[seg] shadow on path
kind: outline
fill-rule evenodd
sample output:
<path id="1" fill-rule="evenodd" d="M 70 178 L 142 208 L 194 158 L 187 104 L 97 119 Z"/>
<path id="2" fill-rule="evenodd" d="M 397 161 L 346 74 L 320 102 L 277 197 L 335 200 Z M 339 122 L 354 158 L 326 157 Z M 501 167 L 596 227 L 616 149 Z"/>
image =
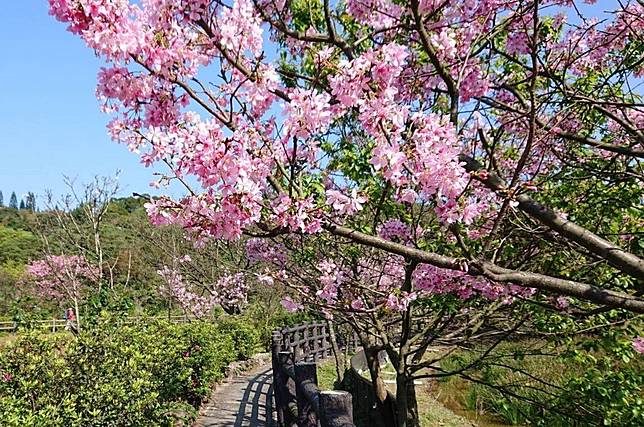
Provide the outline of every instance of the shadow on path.
<path id="1" fill-rule="evenodd" d="M 206 407 L 202 415 L 193 426 L 198 427 L 270 427 L 272 423 L 272 373 L 270 367 L 263 366 L 244 375 L 236 377 L 216 388 L 210 402 Z"/>

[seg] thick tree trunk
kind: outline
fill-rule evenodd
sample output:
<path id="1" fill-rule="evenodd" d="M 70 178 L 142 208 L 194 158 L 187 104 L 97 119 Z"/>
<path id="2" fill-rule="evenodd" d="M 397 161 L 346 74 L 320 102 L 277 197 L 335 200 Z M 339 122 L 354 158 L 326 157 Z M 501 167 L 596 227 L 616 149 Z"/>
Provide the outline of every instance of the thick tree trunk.
<path id="1" fill-rule="evenodd" d="M 365 355 L 370 374 L 378 403 L 384 404 L 387 396 L 387 392 L 386 387 L 382 378 L 380 364 L 378 358 L 378 350 L 369 349 L 365 349 Z"/>
<path id="2" fill-rule="evenodd" d="M 382 378 L 380 363 L 378 357 L 379 349 L 369 348 L 364 348 L 364 351 L 371 378 L 375 396 L 375 403 L 380 419 L 383 422 L 379 425 L 390 426 L 395 426 L 395 416 L 390 405 L 391 403 L 387 398 L 388 395 L 386 386 Z"/>
<path id="3" fill-rule="evenodd" d="M 419 416 L 414 381 L 405 374 L 397 374 L 396 383 L 397 383 L 396 398 L 396 417 L 397 427 L 420 427 Z"/>

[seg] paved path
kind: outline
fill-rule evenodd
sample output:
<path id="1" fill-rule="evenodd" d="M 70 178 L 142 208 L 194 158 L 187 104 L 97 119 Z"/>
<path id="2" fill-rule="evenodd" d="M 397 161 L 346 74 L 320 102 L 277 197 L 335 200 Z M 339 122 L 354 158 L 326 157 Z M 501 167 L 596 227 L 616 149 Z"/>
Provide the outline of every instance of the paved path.
<path id="1" fill-rule="evenodd" d="M 209 402 L 196 422 L 193 427 L 270 427 L 272 416 L 272 374 L 270 365 L 263 365 L 241 375 L 235 377 L 217 386 Z"/>

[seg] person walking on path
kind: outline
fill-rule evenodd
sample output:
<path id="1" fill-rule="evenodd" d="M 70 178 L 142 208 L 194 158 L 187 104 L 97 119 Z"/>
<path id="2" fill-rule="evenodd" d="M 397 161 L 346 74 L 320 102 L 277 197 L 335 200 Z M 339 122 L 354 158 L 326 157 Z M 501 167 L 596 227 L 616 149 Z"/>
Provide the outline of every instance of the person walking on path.
<path id="1" fill-rule="evenodd" d="M 77 326 L 75 322 L 76 321 L 76 317 L 73 309 L 71 308 L 67 308 L 64 313 L 64 317 L 66 321 L 65 330 L 68 330 L 75 334 L 79 333 L 78 332 Z"/>

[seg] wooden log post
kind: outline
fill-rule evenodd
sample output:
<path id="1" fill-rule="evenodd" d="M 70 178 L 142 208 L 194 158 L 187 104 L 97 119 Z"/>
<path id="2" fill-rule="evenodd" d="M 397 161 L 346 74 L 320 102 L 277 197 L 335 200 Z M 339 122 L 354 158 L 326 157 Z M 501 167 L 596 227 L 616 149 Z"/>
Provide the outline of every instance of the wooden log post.
<path id="1" fill-rule="evenodd" d="M 323 360 L 326 356 L 326 335 L 324 327 L 320 325 L 316 328 L 318 329 L 319 351 L 319 357 Z"/>
<path id="2" fill-rule="evenodd" d="M 345 427 L 354 426 L 353 421 L 353 411 L 351 394 L 343 391 L 322 391 L 320 394 L 320 423 L 321 427 Z"/>
<path id="3" fill-rule="evenodd" d="M 314 362 L 317 362 L 319 359 L 318 353 L 319 349 L 319 345 L 317 336 L 318 336 L 317 332 L 317 328 L 313 327 L 312 330 L 311 342 L 312 346 L 311 348 L 312 358 Z"/>
<path id="4" fill-rule="evenodd" d="M 325 346 L 326 350 L 325 353 L 325 357 L 332 356 L 333 354 L 331 342 L 330 340 L 331 336 L 331 332 L 326 324 L 323 326 L 325 338 Z"/>
<path id="5" fill-rule="evenodd" d="M 280 398 L 284 412 L 284 427 L 290 427 L 297 423 L 297 411 L 296 388 L 295 381 L 288 375 L 285 373 L 290 369 L 294 369 L 294 356 L 292 351 L 280 351 L 278 354 L 278 361 L 280 372 L 279 378 L 280 382 L 279 386 L 281 394 Z"/>
<path id="6" fill-rule="evenodd" d="M 281 372 L 279 364 L 279 353 L 281 349 L 282 334 L 278 331 L 274 331 L 272 335 L 271 348 L 273 379 L 273 395 L 277 417 L 277 422 L 279 427 L 284 427 L 286 422 L 285 417 L 285 404 L 282 398 L 285 393 L 282 389 L 284 381 L 282 378 L 283 373 Z"/>
<path id="7" fill-rule="evenodd" d="M 318 382 L 317 375 L 317 364 L 314 362 L 302 362 L 295 365 L 295 381 L 298 385 L 297 396 L 298 420 L 298 427 L 317 427 L 318 423 L 318 418 L 316 414 L 315 402 L 312 402 L 308 399 L 316 394 Z M 309 398 L 306 396 L 308 394 Z"/>
<path id="8" fill-rule="evenodd" d="M 308 361 L 310 352 L 309 343 L 310 338 L 309 335 L 309 329 L 307 325 L 304 330 L 302 332 L 302 340 L 303 342 L 301 348 L 302 346 L 302 361 Z"/>
<path id="9" fill-rule="evenodd" d="M 293 339 L 293 345 L 294 363 L 302 361 L 306 356 L 304 349 L 304 344 L 303 331 L 298 329 L 294 334 Z"/>

